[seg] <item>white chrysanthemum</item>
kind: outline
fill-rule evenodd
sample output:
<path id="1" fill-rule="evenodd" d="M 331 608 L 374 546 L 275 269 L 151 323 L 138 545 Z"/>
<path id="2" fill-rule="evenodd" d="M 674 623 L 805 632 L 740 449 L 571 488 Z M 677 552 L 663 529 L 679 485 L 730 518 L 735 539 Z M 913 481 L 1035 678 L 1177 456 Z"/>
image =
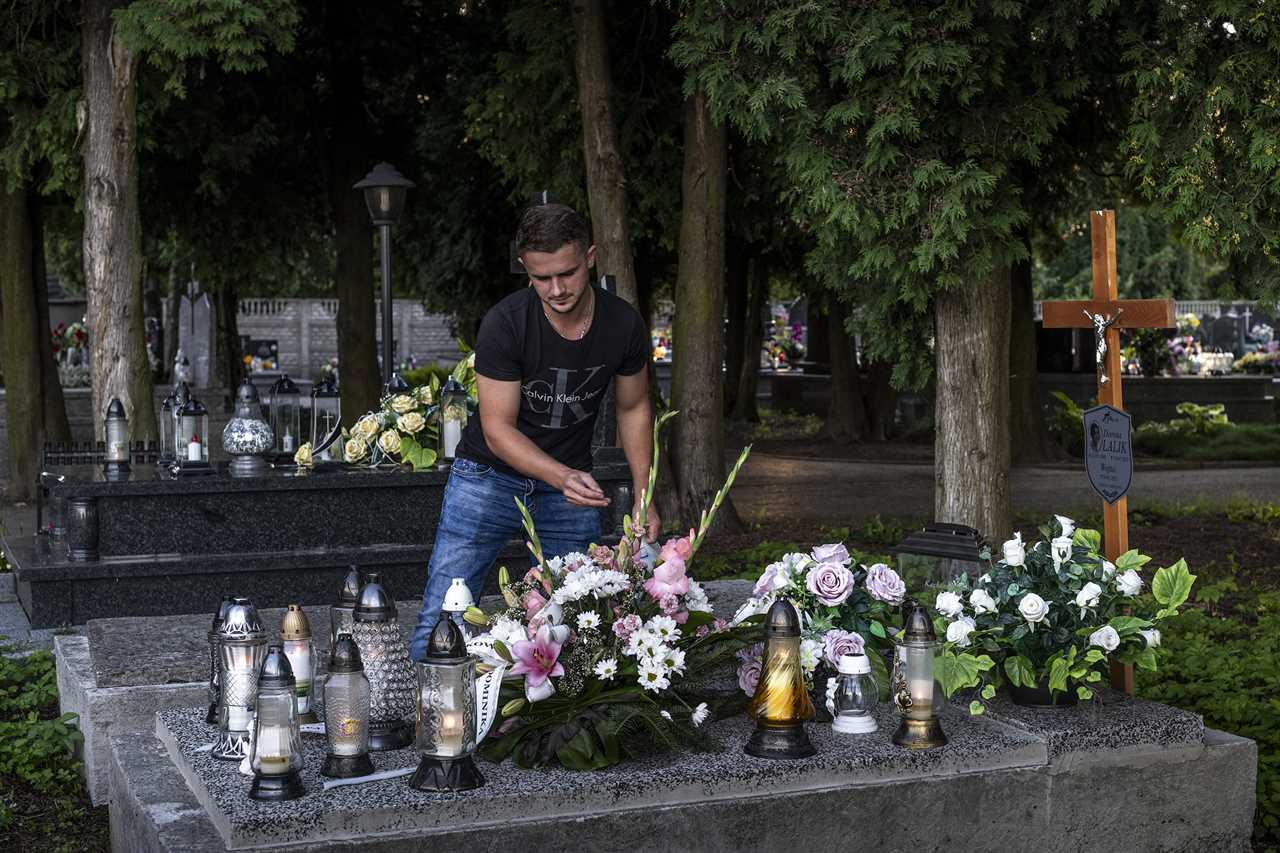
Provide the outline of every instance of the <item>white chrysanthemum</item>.
<path id="1" fill-rule="evenodd" d="M 642 629 L 632 635 L 625 650 L 626 654 L 633 657 L 642 662 L 649 661 L 656 661 L 663 657 L 667 649 L 661 638 L 650 630 Z"/>
<path id="2" fill-rule="evenodd" d="M 584 568 L 589 567 L 594 567 L 593 561 L 586 555 L 580 552 L 571 552 L 562 556 L 563 564 L 566 571 L 580 571 Z"/>
<path id="3" fill-rule="evenodd" d="M 589 564 L 574 571 L 566 571 L 561 580 L 561 584 L 552 597 L 553 602 L 562 605 L 589 597 L 599 599 L 611 597 L 629 588 L 630 583 L 625 574 L 612 570 L 606 570 Z M 566 566 L 575 554 L 566 555 Z"/>
<path id="4" fill-rule="evenodd" d="M 808 639 L 803 639 L 801 643 L 800 656 L 800 660 L 803 672 L 807 675 L 812 673 L 816 668 L 822 657 L 823 649 L 822 643 L 816 640 Z"/>
<path id="5" fill-rule="evenodd" d="M 691 721 L 694 727 L 699 727 L 709 716 L 709 707 L 706 702 L 702 702 L 694 709 L 691 715 Z"/>
<path id="6" fill-rule="evenodd" d="M 500 616 L 491 625 L 488 632 L 493 638 L 501 642 L 510 649 L 514 643 L 528 639 L 525 627 L 515 620 Z"/>
<path id="7" fill-rule="evenodd" d="M 618 669 L 618 664 L 616 658 L 608 658 L 600 661 L 596 664 L 593 670 L 596 676 L 603 680 L 611 680 L 617 675 Z"/>
<path id="8" fill-rule="evenodd" d="M 679 637 L 679 630 L 678 625 L 674 619 L 668 616 L 660 615 L 652 618 L 644 624 L 644 629 L 652 632 L 661 638 L 663 642 Z"/>
<path id="9" fill-rule="evenodd" d="M 661 664 L 669 673 L 678 675 L 683 673 L 685 668 L 685 652 L 678 649 L 671 648 L 667 648 L 661 656 L 657 659 Z"/>
<path id="10" fill-rule="evenodd" d="M 643 689 L 655 692 L 667 689 L 670 685 L 670 681 L 665 669 L 660 664 L 642 663 L 639 669 L 637 682 Z"/>
<path id="11" fill-rule="evenodd" d="M 713 608 L 703 587 L 697 582 L 691 579 L 689 582 L 689 588 L 684 603 L 687 610 L 691 612 L 713 612 Z"/>
<path id="12" fill-rule="evenodd" d="M 590 630 L 598 628 L 601 623 L 600 615 L 593 611 L 588 611 L 578 615 L 576 622 L 579 630 Z"/>

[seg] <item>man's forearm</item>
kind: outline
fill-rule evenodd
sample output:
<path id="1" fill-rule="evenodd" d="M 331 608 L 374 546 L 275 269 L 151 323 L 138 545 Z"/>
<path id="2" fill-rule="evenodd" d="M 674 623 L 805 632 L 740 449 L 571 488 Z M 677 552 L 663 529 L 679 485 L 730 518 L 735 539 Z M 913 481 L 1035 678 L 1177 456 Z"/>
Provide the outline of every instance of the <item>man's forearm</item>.
<path id="1" fill-rule="evenodd" d="M 558 489 L 563 488 L 564 477 L 570 469 L 550 456 L 516 428 L 504 424 L 492 427 L 484 426 L 484 435 L 486 443 L 497 456 L 521 474 L 547 483 Z"/>
<path id="2" fill-rule="evenodd" d="M 651 405 L 647 397 L 628 409 L 617 408 L 618 435 L 633 481 L 636 499 L 638 500 L 641 490 L 647 488 L 652 452 L 652 440 L 653 418 Z"/>

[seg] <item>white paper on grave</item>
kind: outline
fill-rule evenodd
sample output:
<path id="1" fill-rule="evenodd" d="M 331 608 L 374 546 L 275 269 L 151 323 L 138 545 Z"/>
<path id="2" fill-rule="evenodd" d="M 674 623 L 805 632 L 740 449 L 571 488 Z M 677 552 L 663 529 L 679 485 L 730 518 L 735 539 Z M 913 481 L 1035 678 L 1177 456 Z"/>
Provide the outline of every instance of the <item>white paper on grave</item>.
<path id="1" fill-rule="evenodd" d="M 493 667 L 491 671 L 476 679 L 477 711 L 476 740 L 477 744 L 483 741 L 496 718 L 499 708 L 499 699 L 502 680 L 510 665 L 507 661 L 497 654 L 494 647 L 495 640 L 491 635 L 484 634 L 467 641 L 467 652 L 480 658 L 482 662 Z"/>
<path id="2" fill-rule="evenodd" d="M 326 734 L 325 722 L 318 722 L 316 723 L 304 723 L 299 726 L 301 733 L 322 735 Z"/>
<path id="3" fill-rule="evenodd" d="M 335 787 L 362 784 L 411 775 L 416 771 L 417 765 L 391 770 L 379 771 L 362 777 L 326 779 L 323 783 L 323 789 L 328 790 Z"/>

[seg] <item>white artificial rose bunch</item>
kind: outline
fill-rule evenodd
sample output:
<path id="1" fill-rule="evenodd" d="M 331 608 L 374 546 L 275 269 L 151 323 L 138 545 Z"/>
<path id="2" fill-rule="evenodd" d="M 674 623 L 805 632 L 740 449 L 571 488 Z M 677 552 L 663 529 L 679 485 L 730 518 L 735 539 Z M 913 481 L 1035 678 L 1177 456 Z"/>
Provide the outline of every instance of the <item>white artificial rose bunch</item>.
<path id="1" fill-rule="evenodd" d="M 1035 625 L 1044 621 L 1048 614 L 1050 604 L 1036 593 L 1026 593 L 1018 603 L 1019 612 L 1034 631 Z"/>

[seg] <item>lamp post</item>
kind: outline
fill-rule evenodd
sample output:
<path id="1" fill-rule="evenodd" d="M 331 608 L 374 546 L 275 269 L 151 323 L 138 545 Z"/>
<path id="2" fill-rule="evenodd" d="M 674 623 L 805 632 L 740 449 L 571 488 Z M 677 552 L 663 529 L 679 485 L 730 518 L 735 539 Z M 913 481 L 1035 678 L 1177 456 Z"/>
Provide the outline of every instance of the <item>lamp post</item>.
<path id="1" fill-rule="evenodd" d="M 396 372 L 393 353 L 393 321 L 390 252 L 390 229 L 401 217 L 407 190 L 415 185 L 390 164 L 383 162 L 375 166 L 365 178 L 355 184 L 353 188 L 363 191 L 372 222 L 380 231 L 380 251 L 382 284 L 383 362 L 383 372 L 384 384 L 389 385 Z"/>

